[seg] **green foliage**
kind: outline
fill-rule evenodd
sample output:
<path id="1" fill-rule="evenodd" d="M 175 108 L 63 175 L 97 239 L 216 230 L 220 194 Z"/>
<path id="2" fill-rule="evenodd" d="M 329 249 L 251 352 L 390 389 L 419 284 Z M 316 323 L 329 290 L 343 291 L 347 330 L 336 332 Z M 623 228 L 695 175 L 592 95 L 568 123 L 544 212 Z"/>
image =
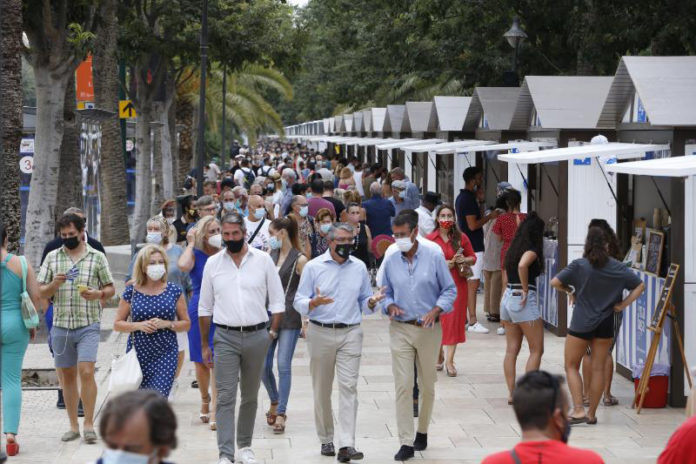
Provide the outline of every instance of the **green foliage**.
<path id="1" fill-rule="evenodd" d="M 281 109 L 287 124 L 325 117 L 336 112 L 363 107 L 369 102 L 379 105 L 395 102 L 426 99 L 434 94 L 449 95 L 471 92 L 475 86 L 503 85 L 503 73 L 512 67 L 513 50 L 503 37 L 515 15 L 519 16 L 521 26 L 529 36 L 519 50 L 519 76 L 530 75 L 584 74 L 613 75 L 621 56 L 628 54 L 696 54 L 696 2 L 673 0 L 650 1 L 646 0 L 436 0 L 310 0 L 308 6 L 301 11 L 297 23 L 299 28 L 307 33 L 301 69 L 292 80 L 297 98 Z"/>

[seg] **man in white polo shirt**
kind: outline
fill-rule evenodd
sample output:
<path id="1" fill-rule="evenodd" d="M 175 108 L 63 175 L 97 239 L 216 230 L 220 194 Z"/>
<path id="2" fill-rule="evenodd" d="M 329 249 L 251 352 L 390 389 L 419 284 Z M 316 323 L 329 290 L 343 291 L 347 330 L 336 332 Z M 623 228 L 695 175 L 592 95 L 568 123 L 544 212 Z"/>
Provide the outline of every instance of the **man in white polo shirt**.
<path id="1" fill-rule="evenodd" d="M 222 218 L 222 235 L 225 246 L 224 250 L 210 257 L 204 267 L 199 305 L 199 321 L 201 333 L 203 358 L 214 369 L 218 395 L 216 411 L 217 423 L 217 437 L 220 459 L 217 464 L 230 464 L 235 461 L 235 412 L 237 389 L 239 383 L 241 397 L 236 442 L 239 448 L 236 461 L 245 464 L 258 463 L 251 448 L 262 368 L 271 339 L 277 337 L 280 320 L 285 309 L 285 298 L 281 280 L 273 262 L 268 254 L 247 245 L 244 219 L 238 213 L 231 213 Z M 214 356 L 207 341 L 212 318 L 216 328 L 213 340 Z M 265 330 L 269 319 L 266 310 L 267 297 L 269 310 L 272 315 L 270 330 Z"/>

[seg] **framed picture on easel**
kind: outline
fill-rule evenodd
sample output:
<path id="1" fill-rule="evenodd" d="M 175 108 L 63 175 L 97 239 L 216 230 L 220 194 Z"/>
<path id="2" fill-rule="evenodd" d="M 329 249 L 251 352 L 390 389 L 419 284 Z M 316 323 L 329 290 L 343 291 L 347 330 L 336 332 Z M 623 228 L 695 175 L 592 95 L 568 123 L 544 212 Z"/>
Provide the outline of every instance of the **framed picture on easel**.
<path id="1" fill-rule="evenodd" d="M 664 233 L 653 229 L 647 229 L 646 234 L 646 251 L 645 272 L 657 275 L 659 274 L 665 238 Z"/>

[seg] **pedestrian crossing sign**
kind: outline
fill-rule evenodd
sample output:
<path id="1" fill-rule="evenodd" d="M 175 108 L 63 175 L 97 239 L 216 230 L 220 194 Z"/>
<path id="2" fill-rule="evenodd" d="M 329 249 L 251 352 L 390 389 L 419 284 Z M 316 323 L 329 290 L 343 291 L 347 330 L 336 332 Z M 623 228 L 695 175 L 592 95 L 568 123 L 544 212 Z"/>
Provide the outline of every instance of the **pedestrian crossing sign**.
<path id="1" fill-rule="evenodd" d="M 134 105 L 131 100 L 119 100 L 119 118 L 123 119 L 136 118 L 136 110 Z"/>

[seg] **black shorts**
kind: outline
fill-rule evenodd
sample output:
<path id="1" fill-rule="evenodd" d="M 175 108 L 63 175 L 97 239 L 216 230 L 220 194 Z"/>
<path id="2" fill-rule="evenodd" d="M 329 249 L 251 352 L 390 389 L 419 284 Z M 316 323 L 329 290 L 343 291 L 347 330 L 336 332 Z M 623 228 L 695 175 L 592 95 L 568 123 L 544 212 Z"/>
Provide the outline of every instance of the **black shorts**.
<path id="1" fill-rule="evenodd" d="M 569 329 L 567 334 L 586 340 L 590 340 L 596 338 L 606 338 L 610 339 L 615 336 L 614 331 L 614 314 L 612 313 L 599 324 L 594 330 L 587 332 L 577 332 Z"/>

